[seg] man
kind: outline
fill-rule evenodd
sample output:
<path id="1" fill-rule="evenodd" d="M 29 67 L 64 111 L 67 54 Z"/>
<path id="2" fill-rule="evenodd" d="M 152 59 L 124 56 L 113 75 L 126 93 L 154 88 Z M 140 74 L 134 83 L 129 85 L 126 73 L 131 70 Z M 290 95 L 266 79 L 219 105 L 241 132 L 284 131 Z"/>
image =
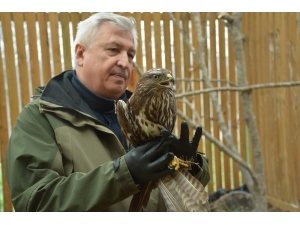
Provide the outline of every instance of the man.
<path id="1" fill-rule="evenodd" d="M 178 144 L 181 140 L 172 135 L 159 139 L 152 140 L 145 144 L 132 149 L 122 134 L 115 111 L 116 101 L 120 99 L 127 101 L 131 94 L 126 90 L 132 71 L 132 62 L 135 55 L 137 44 L 137 37 L 134 24 L 131 19 L 110 13 L 97 13 L 79 24 L 75 43 L 75 51 L 76 69 L 63 72 L 49 81 L 45 88 L 38 88 L 40 96 L 24 107 L 17 120 L 11 135 L 7 149 L 6 166 L 6 174 L 11 193 L 11 197 L 15 211 L 128 211 L 129 204 L 133 194 L 139 192 L 139 184 L 163 177 L 174 171 L 166 166 L 173 158 L 175 150 L 185 156 L 185 151 L 195 154 L 204 171 L 191 171 L 205 186 L 209 180 L 209 174 L 206 158 L 197 154 L 195 149 L 184 149 Z M 164 211 L 165 208 L 157 190 L 153 190 L 147 211 Z M 139 164 L 139 171 L 134 170 L 132 163 Z M 149 157 L 153 151 L 157 154 L 155 159 Z M 159 172 L 153 168 L 164 168 Z M 143 158 L 138 157 L 144 152 Z"/>

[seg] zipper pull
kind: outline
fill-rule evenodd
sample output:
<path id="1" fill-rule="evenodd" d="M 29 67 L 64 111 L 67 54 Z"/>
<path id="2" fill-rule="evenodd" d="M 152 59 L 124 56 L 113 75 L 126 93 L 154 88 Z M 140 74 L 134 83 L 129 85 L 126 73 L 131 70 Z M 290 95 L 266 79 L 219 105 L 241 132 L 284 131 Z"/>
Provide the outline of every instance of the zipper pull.
<path id="1" fill-rule="evenodd" d="M 116 114 L 117 114 L 116 107 L 116 100 L 114 100 L 115 113 Z"/>

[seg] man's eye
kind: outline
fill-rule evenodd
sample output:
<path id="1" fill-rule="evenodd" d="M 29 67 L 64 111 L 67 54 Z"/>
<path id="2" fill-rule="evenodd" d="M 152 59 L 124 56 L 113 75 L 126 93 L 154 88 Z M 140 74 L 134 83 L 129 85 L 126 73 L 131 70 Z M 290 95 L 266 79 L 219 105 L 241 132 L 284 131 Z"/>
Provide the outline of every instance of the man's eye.
<path id="1" fill-rule="evenodd" d="M 116 48 L 110 48 L 109 50 L 113 52 L 117 52 L 119 50 Z"/>
<path id="2" fill-rule="evenodd" d="M 129 58 L 133 59 L 134 57 L 134 55 L 132 54 L 128 54 Z"/>

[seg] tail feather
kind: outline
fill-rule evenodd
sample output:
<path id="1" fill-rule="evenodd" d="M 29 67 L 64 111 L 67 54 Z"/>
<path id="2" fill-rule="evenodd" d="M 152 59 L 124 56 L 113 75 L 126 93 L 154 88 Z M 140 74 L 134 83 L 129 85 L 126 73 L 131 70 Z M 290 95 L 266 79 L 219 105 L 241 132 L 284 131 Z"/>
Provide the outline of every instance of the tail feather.
<path id="1" fill-rule="evenodd" d="M 202 184 L 195 178 L 185 169 L 180 169 L 172 174 L 170 179 L 161 179 L 158 184 L 161 194 L 165 202 L 168 211 L 177 212 L 175 211 L 188 212 L 206 212 L 210 211 L 210 206 L 208 200 L 208 194 L 205 190 Z"/>
<path id="2" fill-rule="evenodd" d="M 170 179 L 170 176 L 158 180 L 158 187 L 163 198 L 168 212 L 177 212 L 186 211 L 186 210 L 182 201 L 175 189 L 176 183 L 173 179 Z"/>

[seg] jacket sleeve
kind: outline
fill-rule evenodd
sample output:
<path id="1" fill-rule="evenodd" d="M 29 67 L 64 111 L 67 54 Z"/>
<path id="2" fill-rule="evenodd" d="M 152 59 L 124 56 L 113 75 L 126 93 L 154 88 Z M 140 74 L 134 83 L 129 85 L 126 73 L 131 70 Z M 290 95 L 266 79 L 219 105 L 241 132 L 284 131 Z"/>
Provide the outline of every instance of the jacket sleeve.
<path id="1" fill-rule="evenodd" d="M 204 154 L 197 153 L 197 160 L 200 165 L 201 169 L 200 170 L 197 174 L 193 174 L 195 177 L 196 178 L 201 182 L 204 187 L 207 185 L 210 180 L 210 175 L 208 162 L 208 158 L 203 155 Z"/>
<path id="2" fill-rule="evenodd" d="M 108 162 L 101 165 L 87 173 L 74 172 L 67 177 L 63 175 L 63 161 L 58 147 L 55 140 L 55 136 L 52 128 L 45 116 L 39 112 L 38 104 L 29 104 L 21 112 L 17 120 L 11 135 L 7 148 L 5 168 L 7 180 L 11 191 L 11 199 L 14 205 L 15 211 L 102 211 L 111 206 L 125 199 L 139 191 L 134 183 L 123 157 L 120 158 L 120 163 L 117 175 L 113 168 L 113 162 Z M 55 168 L 62 168 L 53 170 L 53 163 L 55 162 Z M 57 158 L 61 159 L 59 164 Z"/>

